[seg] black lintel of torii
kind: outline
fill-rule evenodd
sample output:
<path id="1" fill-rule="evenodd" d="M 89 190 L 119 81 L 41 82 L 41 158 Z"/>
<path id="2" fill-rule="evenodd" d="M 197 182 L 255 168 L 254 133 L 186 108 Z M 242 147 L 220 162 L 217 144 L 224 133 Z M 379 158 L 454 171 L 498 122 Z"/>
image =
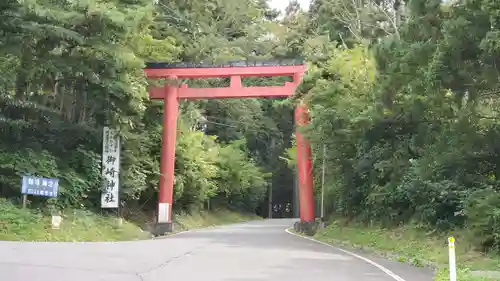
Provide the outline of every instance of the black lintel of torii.
<path id="1" fill-rule="evenodd" d="M 217 68 L 240 67 L 264 67 L 287 66 L 304 65 L 304 59 L 282 59 L 280 60 L 256 61 L 245 60 L 235 61 L 230 61 L 226 63 L 220 64 L 198 63 L 183 62 L 179 63 L 174 63 L 152 62 L 146 63 L 146 69 L 167 69 L 190 68 Z"/>

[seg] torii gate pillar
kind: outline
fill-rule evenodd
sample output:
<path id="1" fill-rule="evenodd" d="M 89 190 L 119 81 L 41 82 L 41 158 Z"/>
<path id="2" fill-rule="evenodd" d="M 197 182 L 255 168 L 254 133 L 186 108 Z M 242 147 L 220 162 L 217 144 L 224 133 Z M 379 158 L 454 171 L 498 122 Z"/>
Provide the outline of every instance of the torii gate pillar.
<path id="1" fill-rule="evenodd" d="M 177 131 L 178 107 L 178 86 L 166 85 L 164 88 L 165 91 L 164 96 L 163 125 L 162 132 L 162 143 L 160 169 L 160 175 L 159 196 L 158 200 L 157 231 L 165 233 L 173 231 L 172 215 L 173 189 L 175 178 L 174 172 L 175 166 L 176 135 Z"/>
<path id="2" fill-rule="evenodd" d="M 300 103 L 296 108 L 295 112 L 296 136 L 297 162 L 297 167 L 299 186 L 299 197 L 300 219 L 301 223 L 305 226 L 301 228 L 307 228 L 307 226 L 313 223 L 315 219 L 314 196 L 312 166 L 312 154 L 310 144 L 300 131 L 300 127 L 307 125 L 309 122 L 308 108 L 304 103 Z"/>

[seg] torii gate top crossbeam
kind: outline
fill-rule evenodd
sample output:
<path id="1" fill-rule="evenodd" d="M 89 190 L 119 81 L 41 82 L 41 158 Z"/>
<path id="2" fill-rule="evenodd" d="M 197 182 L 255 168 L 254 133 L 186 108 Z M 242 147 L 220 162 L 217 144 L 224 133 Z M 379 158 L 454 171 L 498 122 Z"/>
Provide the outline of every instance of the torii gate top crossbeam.
<path id="1" fill-rule="evenodd" d="M 230 78 L 231 82 L 229 87 L 217 88 L 190 88 L 185 84 L 174 86 L 176 98 L 183 99 L 229 98 L 247 98 L 270 97 L 285 97 L 292 96 L 300 82 L 302 76 L 306 70 L 306 66 L 302 64 L 291 64 L 285 65 L 281 64 L 261 63 L 236 62 L 227 64 L 220 66 L 185 64 L 169 64 L 157 63 L 149 64 L 145 71 L 147 78 L 169 78 L 178 79 L 209 78 Z M 293 77 L 293 82 L 286 82 L 281 86 L 271 86 L 243 87 L 241 77 L 264 77 L 268 76 L 289 76 Z M 149 88 L 149 94 L 152 99 L 164 99 L 166 94 L 166 87 Z"/>
<path id="2" fill-rule="evenodd" d="M 146 76 L 149 78 L 159 78 L 176 77 L 181 79 L 186 78 L 225 78 L 233 76 L 248 77 L 279 76 L 292 76 L 297 73 L 304 73 L 306 69 L 305 65 L 301 64 L 251 63 L 251 64 L 244 62 L 237 62 L 218 66 L 186 64 L 174 64 L 152 63 L 148 64 L 145 70 Z"/>

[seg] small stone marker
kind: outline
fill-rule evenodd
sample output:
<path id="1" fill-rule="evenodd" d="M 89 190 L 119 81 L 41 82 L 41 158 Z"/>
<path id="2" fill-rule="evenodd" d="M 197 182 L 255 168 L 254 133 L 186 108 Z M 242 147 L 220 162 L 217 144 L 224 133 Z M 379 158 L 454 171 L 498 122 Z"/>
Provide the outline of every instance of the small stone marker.
<path id="1" fill-rule="evenodd" d="M 51 222 L 52 228 L 53 229 L 60 229 L 60 226 L 62 222 L 62 217 L 60 216 L 54 216 L 53 214 Z"/>

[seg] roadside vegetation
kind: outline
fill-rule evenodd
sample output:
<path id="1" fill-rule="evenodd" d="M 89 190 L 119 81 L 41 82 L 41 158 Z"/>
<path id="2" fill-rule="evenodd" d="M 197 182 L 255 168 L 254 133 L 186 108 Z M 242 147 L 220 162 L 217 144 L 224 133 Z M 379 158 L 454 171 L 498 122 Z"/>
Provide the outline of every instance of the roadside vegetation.
<path id="1" fill-rule="evenodd" d="M 498 101 L 500 90 L 500 72 L 498 68 L 500 53 L 500 7 L 495 0 L 440 1 L 436 0 L 382 1 L 314 1 L 309 11 L 310 38 L 320 33 L 335 41 L 309 57 L 310 66 L 302 84 L 297 99 L 303 98 L 309 105 L 312 121 L 307 131 L 313 147 L 316 194 L 319 199 L 321 193 L 323 160 L 325 169 L 325 214 L 338 223 L 317 234 L 321 239 L 343 241 L 372 248 L 407 262 L 422 266 L 430 262 L 440 269 L 447 266 L 446 236 L 457 236 L 459 265 L 463 274 L 469 270 L 498 270 L 500 255 L 500 226 L 499 222 L 500 184 L 500 109 Z M 436 278 L 444 278 L 441 272 Z"/>
<path id="2" fill-rule="evenodd" d="M 360 222 L 349 222 L 344 219 L 336 218 L 325 228 L 317 232 L 314 238 L 327 243 L 334 245 L 357 249 L 363 252 L 380 256 L 397 261 L 411 264 L 418 267 L 425 267 L 436 271 L 436 280 L 449 280 L 448 263 L 448 246 L 446 233 L 435 233 L 424 227 L 416 225 L 408 225 L 390 228 L 385 228 L 380 226 L 364 224 Z M 456 252 L 458 272 L 458 280 L 493 280 L 480 277 L 478 271 L 497 271 L 500 265 L 500 257 L 494 253 L 488 254 L 475 249 L 471 233 L 464 230 L 456 230 L 448 233 L 456 238 Z"/>
<path id="3" fill-rule="evenodd" d="M 59 229 L 51 229 L 51 216 L 41 210 L 22 209 L 5 200 L 0 199 L 0 240 L 17 241 L 89 242 L 108 241 L 127 241 L 148 239 L 152 237 L 147 228 L 149 223 L 153 222 L 152 218 L 143 213 L 136 213 L 127 217 L 119 223 L 117 216 L 96 213 L 79 209 L 67 210 L 62 214 L 63 221 Z M 175 215 L 175 232 L 183 231 L 259 219 L 255 214 L 244 215 L 240 213 L 224 210 L 202 211 L 191 214 L 184 213 Z"/>

